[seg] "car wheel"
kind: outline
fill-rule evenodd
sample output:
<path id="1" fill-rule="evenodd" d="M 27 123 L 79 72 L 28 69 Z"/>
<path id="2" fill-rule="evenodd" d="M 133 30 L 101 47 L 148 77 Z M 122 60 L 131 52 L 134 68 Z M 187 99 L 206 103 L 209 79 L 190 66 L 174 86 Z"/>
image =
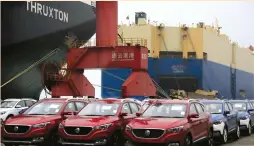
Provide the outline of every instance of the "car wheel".
<path id="1" fill-rule="evenodd" d="M 190 135 L 187 135 L 184 140 L 184 146 L 191 146 L 192 144 L 192 140 Z"/>
<path id="2" fill-rule="evenodd" d="M 221 136 L 221 140 L 223 144 L 227 143 L 228 139 L 228 132 L 226 128 L 224 126 L 223 133 Z"/>
<path id="3" fill-rule="evenodd" d="M 250 135 L 252 134 L 252 131 L 251 122 L 250 122 L 247 129 L 247 134 Z"/>
<path id="4" fill-rule="evenodd" d="M 206 146 L 213 146 L 214 142 L 213 137 L 213 131 L 211 130 L 209 130 L 208 137 L 206 141 Z"/>
<path id="5" fill-rule="evenodd" d="M 238 139 L 240 138 L 241 134 L 239 125 L 237 123 L 237 128 L 235 132 L 235 138 Z"/>

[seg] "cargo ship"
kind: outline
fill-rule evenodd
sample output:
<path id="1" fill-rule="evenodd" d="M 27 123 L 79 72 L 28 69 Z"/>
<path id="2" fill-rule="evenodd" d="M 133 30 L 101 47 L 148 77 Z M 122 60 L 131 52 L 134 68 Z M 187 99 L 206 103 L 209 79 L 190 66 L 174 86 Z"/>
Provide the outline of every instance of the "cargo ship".
<path id="1" fill-rule="evenodd" d="M 61 61 L 66 58 L 66 53 L 68 49 L 68 44 L 75 40 L 88 40 L 95 34 L 96 26 L 96 15 L 95 2 L 88 1 L 84 2 L 52 2 L 19 1 L 15 2 L 1 2 L 1 18 L 2 22 L 1 29 L 2 34 L 1 41 L 1 99 L 10 98 L 31 98 L 38 99 L 42 90 L 44 87 L 41 80 L 41 68 L 43 63 L 47 61 L 53 60 L 60 64 Z"/>
<path id="2" fill-rule="evenodd" d="M 149 50 L 149 66 L 148 70 L 149 74 L 159 85 L 165 92 L 169 93 L 170 89 L 179 90 L 183 90 L 187 92 L 194 92 L 198 90 L 211 91 L 216 91 L 218 98 L 227 99 L 254 99 L 254 61 L 253 48 L 241 48 L 236 42 L 231 42 L 228 36 L 219 32 L 221 28 L 218 24 L 214 26 L 207 25 L 202 22 L 197 23 L 196 26 L 189 27 L 185 25 L 174 26 L 170 26 L 150 24 L 147 20 L 145 12 L 136 12 L 135 17 L 135 23 L 131 25 L 127 25 L 123 24 L 119 26 L 119 34 L 121 34 L 123 38 L 139 38 L 148 39 L 147 47 Z M 102 86 L 108 87 L 116 89 L 120 89 L 123 81 L 118 78 L 125 79 L 130 75 L 131 70 L 127 69 L 106 69 L 102 71 Z M 122 95 L 119 91 L 110 90 L 102 88 L 101 94 L 103 98 Z M 109 75 L 113 74 L 119 78 Z M 146 97 L 138 97 L 142 99 Z"/>

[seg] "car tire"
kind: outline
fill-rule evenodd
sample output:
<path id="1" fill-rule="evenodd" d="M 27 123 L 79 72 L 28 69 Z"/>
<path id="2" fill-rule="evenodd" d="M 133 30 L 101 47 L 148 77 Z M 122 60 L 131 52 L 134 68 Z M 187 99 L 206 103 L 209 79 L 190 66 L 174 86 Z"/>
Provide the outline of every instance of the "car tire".
<path id="1" fill-rule="evenodd" d="M 237 123 L 237 130 L 236 128 L 234 137 L 235 139 L 239 139 L 241 135 L 240 128 L 240 127 Z"/>
<path id="2" fill-rule="evenodd" d="M 184 146 L 191 146 L 192 144 L 192 139 L 190 135 L 189 134 L 187 135 L 186 136 L 184 140 Z"/>
<path id="3" fill-rule="evenodd" d="M 221 143 L 224 144 L 228 142 L 228 132 L 226 127 L 224 127 L 223 132 L 223 134 L 221 136 Z"/>
<path id="4" fill-rule="evenodd" d="M 247 134 L 248 136 L 252 134 L 252 130 L 251 123 L 250 121 L 249 124 L 247 128 Z"/>
<path id="5" fill-rule="evenodd" d="M 206 141 L 205 142 L 205 146 L 213 146 L 214 142 L 213 135 L 213 130 L 210 129 L 208 133 L 208 137 Z"/>

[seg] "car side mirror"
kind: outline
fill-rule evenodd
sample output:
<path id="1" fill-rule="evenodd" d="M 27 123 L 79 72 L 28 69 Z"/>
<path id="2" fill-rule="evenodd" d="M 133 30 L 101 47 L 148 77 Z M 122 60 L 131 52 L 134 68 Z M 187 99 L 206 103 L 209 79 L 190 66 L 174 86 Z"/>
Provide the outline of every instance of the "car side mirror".
<path id="1" fill-rule="evenodd" d="M 191 113 L 189 117 L 192 118 L 199 118 L 199 115 L 196 113 L 192 113 L 192 115 Z"/>
<path id="2" fill-rule="evenodd" d="M 226 115 L 230 114 L 230 111 L 224 111 L 225 116 Z"/>
<path id="3" fill-rule="evenodd" d="M 141 116 L 142 113 L 141 112 L 137 112 L 136 115 L 137 117 Z"/>
<path id="4" fill-rule="evenodd" d="M 123 112 L 119 115 L 122 116 L 127 116 L 129 114 L 124 112 Z"/>
<path id="5" fill-rule="evenodd" d="M 16 105 L 15 108 L 21 108 L 21 105 Z"/>

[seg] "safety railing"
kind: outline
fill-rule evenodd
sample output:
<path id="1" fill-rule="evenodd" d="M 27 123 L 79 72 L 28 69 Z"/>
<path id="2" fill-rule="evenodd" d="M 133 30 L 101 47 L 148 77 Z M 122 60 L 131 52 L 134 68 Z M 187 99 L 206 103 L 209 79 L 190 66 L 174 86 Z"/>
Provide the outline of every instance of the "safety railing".
<path id="1" fill-rule="evenodd" d="M 142 46 L 147 47 L 147 41 L 146 39 L 138 38 L 123 38 L 122 40 L 120 39 L 116 41 L 106 40 L 100 40 L 92 39 L 88 41 L 80 40 L 74 42 L 68 47 L 73 48 L 79 48 L 88 47 L 97 46 L 95 45 L 100 46 L 134 46 L 138 45 Z"/>

